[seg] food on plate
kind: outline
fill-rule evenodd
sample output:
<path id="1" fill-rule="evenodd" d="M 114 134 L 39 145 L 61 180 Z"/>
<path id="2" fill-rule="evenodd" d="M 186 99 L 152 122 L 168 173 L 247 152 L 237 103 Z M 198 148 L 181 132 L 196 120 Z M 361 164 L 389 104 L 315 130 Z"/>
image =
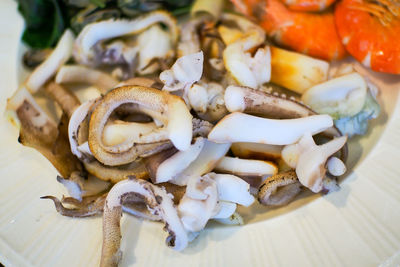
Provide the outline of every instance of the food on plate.
<path id="1" fill-rule="evenodd" d="M 347 141 L 352 135 L 365 135 L 369 120 L 379 115 L 378 89 L 351 66 L 346 65 L 334 72 L 328 62 L 272 46 L 262 28 L 247 18 L 227 12 L 222 12 L 222 2 L 217 3 L 221 8 L 213 9 L 211 4 L 195 2 L 191 15 L 181 24 L 167 11 L 152 11 L 134 18 L 108 18 L 85 24 L 76 37 L 68 28 L 53 48 L 8 101 L 7 117 L 20 127 L 20 143 L 36 148 L 53 164 L 60 174 L 57 179 L 67 190 L 69 196 L 58 197 L 49 195 L 41 198 L 52 200 L 58 213 L 64 216 L 75 217 L 103 216 L 103 246 L 101 258 L 101 266 L 116 266 L 121 259 L 120 242 L 120 219 L 123 212 L 147 220 L 164 222 L 168 236 L 165 243 L 176 250 L 183 250 L 198 236 L 211 220 L 230 225 L 239 225 L 245 223 L 237 206 L 250 207 L 256 200 L 264 206 L 286 206 L 302 192 L 328 193 L 339 189 L 337 178 L 346 173 Z M 54 105 L 57 111 L 50 114 L 42 102 L 36 101 L 39 94 L 47 95 L 47 105 Z"/>
<path id="2" fill-rule="evenodd" d="M 290 0 L 286 0 L 284 1 L 283 1 L 289 9 L 296 11 L 321 11 L 325 10 L 337 0 L 294 0 L 296 1 Z"/>
<path id="3" fill-rule="evenodd" d="M 299 52 L 323 59 L 328 60 L 340 59 L 346 56 L 346 51 L 365 66 L 377 71 L 396 74 L 400 74 L 400 47 L 397 37 L 400 27 L 400 8 L 397 1 L 372 0 L 343 0 L 339 1 L 323 0 L 311 0 L 291 1 L 269 0 L 265 1 L 253 0 L 231 0 L 240 12 L 257 20 L 260 25 L 276 43 Z M 328 8 L 334 1 L 333 8 Z"/>
<path id="4" fill-rule="evenodd" d="M 302 186 L 297 177 L 296 173 L 293 171 L 289 171 L 276 174 L 270 177 L 263 182 L 259 188 L 258 195 L 257 193 L 258 201 L 262 204 L 272 206 L 280 206 L 288 204 L 295 196 L 301 192 L 301 188 Z"/>
<path id="5" fill-rule="evenodd" d="M 356 0 L 343 0 L 338 3 L 335 9 L 335 23 L 342 42 L 350 54 L 365 66 L 377 71 L 396 74 L 400 74 L 400 44 L 397 40 L 400 29 L 400 7 L 398 1 L 372 0 L 354 1 Z"/>
<path id="6" fill-rule="evenodd" d="M 298 53 L 290 51 L 273 46 L 270 47 L 271 53 L 271 82 L 301 94 L 306 90 L 312 86 L 327 80 L 328 77 L 329 63 L 326 61 L 318 59 Z"/>
<path id="7" fill-rule="evenodd" d="M 350 137 L 354 135 L 361 135 L 365 134 L 368 128 L 368 121 L 377 117 L 380 112 L 380 107 L 376 100 L 377 88 L 370 82 L 359 74 L 350 66 L 350 68 L 346 67 L 346 72 L 339 70 L 335 77 L 325 82 L 319 84 L 308 89 L 301 97 L 302 101 L 314 110 L 320 113 L 328 114 L 334 119 L 335 125 L 343 134 L 346 134 Z"/>
<path id="8" fill-rule="evenodd" d="M 334 16 L 331 12 L 315 13 L 299 12 L 290 10 L 279 0 L 268 0 L 264 1 L 256 0 L 231 0 L 243 14 L 254 17 L 260 25 L 275 42 L 283 46 L 308 55 L 326 60 L 342 59 L 346 55 L 346 51 L 336 30 Z"/>
<path id="9" fill-rule="evenodd" d="M 84 27 L 77 37 L 74 45 L 73 54 L 76 62 L 87 66 L 110 65 L 116 65 L 123 66 L 128 73 L 127 76 L 134 74 L 147 74 L 156 71 L 158 66 L 154 60 L 167 60 L 175 54 L 172 48 L 177 40 L 178 32 L 176 21 L 170 14 L 164 11 L 155 11 L 132 20 L 109 20 L 92 23 Z M 168 26 L 168 33 L 161 29 L 160 23 Z"/>

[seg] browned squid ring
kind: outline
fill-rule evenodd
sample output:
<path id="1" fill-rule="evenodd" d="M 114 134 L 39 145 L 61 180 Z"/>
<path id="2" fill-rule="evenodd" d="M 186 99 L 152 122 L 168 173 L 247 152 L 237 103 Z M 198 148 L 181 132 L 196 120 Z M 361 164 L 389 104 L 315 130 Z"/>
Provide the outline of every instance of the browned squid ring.
<path id="1" fill-rule="evenodd" d="M 143 164 L 133 162 L 127 165 L 115 167 L 106 166 L 95 160 L 91 161 L 83 161 L 86 171 L 93 175 L 102 180 L 109 181 L 113 183 L 116 183 L 122 180 L 126 179 L 130 176 L 136 177 L 138 179 L 149 179 L 149 174 Z"/>
<path id="2" fill-rule="evenodd" d="M 301 191 L 301 185 L 294 170 L 289 172 L 280 173 L 272 176 L 265 180 L 260 187 L 258 193 L 258 199 L 260 203 L 264 205 L 275 206 L 280 206 L 285 205 L 292 201 L 297 194 Z"/>
<path id="3" fill-rule="evenodd" d="M 180 97 L 152 88 L 137 86 L 123 86 L 110 91 L 99 103 L 94 110 L 89 122 L 89 146 L 95 158 L 106 165 L 115 166 L 130 163 L 143 154 L 150 154 L 146 152 L 159 152 L 158 147 L 169 140 L 173 143 L 174 146 L 181 150 L 187 149 L 190 145 L 192 137 L 192 117 L 184 102 Z M 148 134 L 150 139 L 154 138 L 154 142 L 138 145 L 134 144 L 130 144 L 119 153 L 112 152 L 103 144 L 102 137 L 104 128 L 107 121 L 114 110 L 120 106 L 128 103 L 136 105 L 139 111 L 156 119 L 162 123 L 163 127 L 156 130 Z M 167 136 L 167 139 L 162 138 L 158 139 L 157 135 Z"/>

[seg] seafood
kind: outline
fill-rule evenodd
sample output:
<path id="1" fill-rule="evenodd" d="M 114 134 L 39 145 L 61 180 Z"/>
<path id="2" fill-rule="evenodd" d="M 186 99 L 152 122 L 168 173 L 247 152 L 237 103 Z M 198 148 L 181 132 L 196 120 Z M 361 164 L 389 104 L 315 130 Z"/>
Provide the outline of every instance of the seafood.
<path id="1" fill-rule="evenodd" d="M 180 58 L 184 56 L 200 52 L 201 50 L 200 44 L 200 40 L 198 34 L 198 32 L 202 25 L 207 22 L 209 18 L 205 16 L 199 16 L 192 19 L 187 23 L 184 24 L 181 29 L 181 33 L 179 41 L 177 48 L 178 57 Z"/>
<path id="2" fill-rule="evenodd" d="M 258 198 L 259 202 L 265 205 L 274 206 L 279 206 L 284 205 L 290 202 L 296 195 L 300 193 L 301 189 L 301 185 L 294 170 L 282 173 L 277 174 L 270 177 L 265 180 L 260 187 L 258 193 Z"/>
<path id="3" fill-rule="evenodd" d="M 352 116 L 360 112 L 364 105 L 367 93 L 367 84 L 361 75 L 357 73 L 351 73 L 328 81 L 317 85 L 307 90 L 302 96 L 302 101 L 318 113 L 331 115 L 334 119 L 345 116 Z"/>
<path id="4" fill-rule="evenodd" d="M 217 121 L 227 114 L 228 112 L 225 106 L 224 100 L 224 96 L 225 90 L 220 84 L 212 82 L 211 83 L 199 82 L 192 85 L 188 91 L 188 99 L 191 106 L 198 116 L 201 118 L 211 122 Z"/>
<path id="5" fill-rule="evenodd" d="M 160 73 L 159 79 L 164 83 L 163 90 L 171 92 L 176 91 L 183 90 L 185 95 L 187 94 L 187 90 L 191 87 L 192 84 L 200 80 L 203 70 L 203 63 L 204 57 L 202 51 L 186 55 L 178 58 L 171 68 Z"/>
<path id="6" fill-rule="evenodd" d="M 328 62 L 298 53 L 290 51 L 273 46 L 270 47 L 271 53 L 271 82 L 284 87 L 299 94 L 303 94 L 307 89 L 320 83 L 326 81 L 328 76 L 329 64 Z"/>
<path id="7" fill-rule="evenodd" d="M 288 165 L 296 169 L 296 174 L 301 184 L 307 187 L 314 192 L 320 192 L 323 188 L 323 181 L 325 176 L 326 170 L 325 166 L 328 158 L 341 149 L 345 144 L 347 140 L 347 136 L 338 137 L 322 145 L 316 145 L 310 133 L 306 133 L 297 143 L 286 146 L 282 151 L 282 157 Z"/>
<path id="8" fill-rule="evenodd" d="M 269 118 L 278 119 L 290 119 L 303 117 L 307 117 L 311 115 L 317 115 L 314 111 L 295 101 L 290 100 L 277 96 L 260 91 L 245 87 L 231 85 L 226 88 L 225 95 L 225 105 L 230 112 L 242 112 Z"/>
<path id="9" fill-rule="evenodd" d="M 329 114 L 334 120 L 335 126 L 340 130 L 342 134 L 346 134 L 350 137 L 354 135 L 362 135 L 366 133 L 368 125 L 368 121 L 377 117 L 380 112 L 380 108 L 375 96 L 376 87 L 373 84 L 356 72 L 351 67 L 344 73 L 339 73 L 333 78 L 328 81 L 321 83 L 310 88 L 303 94 L 301 98 L 303 102 L 317 112 L 324 114 Z"/>
<path id="10" fill-rule="evenodd" d="M 233 112 L 222 119 L 213 129 L 208 136 L 208 139 L 214 142 L 220 143 L 233 142 L 250 142 L 277 145 L 282 145 L 291 144 L 298 141 L 305 133 L 310 132 L 313 134 L 319 133 L 333 126 L 332 118 L 328 115 L 313 115 L 306 117 L 295 119 L 278 120 L 262 118 L 238 112 Z M 246 129 L 257 129 L 257 131 L 250 132 Z"/>
<path id="11" fill-rule="evenodd" d="M 51 54 L 47 57 L 45 61 L 36 68 L 28 78 L 25 85 L 30 92 L 34 93 L 38 91 L 57 71 L 62 65 L 68 61 L 72 54 L 74 39 L 74 35 L 71 30 L 66 30 L 62 36 L 59 42 L 56 47 Z"/>
<path id="12" fill-rule="evenodd" d="M 207 140 L 206 141 L 201 151 L 196 160 L 191 163 L 187 168 L 176 177 L 172 180 L 170 182 L 177 185 L 186 185 L 191 177 L 204 175 L 204 174 L 208 173 L 213 170 L 219 161 L 228 151 L 231 145 L 229 142 L 220 143 L 220 144 Z"/>
<path id="13" fill-rule="evenodd" d="M 107 196 L 104 207 L 103 226 L 103 242 L 101 260 L 100 266 L 117 266 L 122 256 L 122 252 L 119 250 L 121 237 L 120 228 L 120 221 L 122 213 L 122 206 L 127 199 L 137 196 L 141 197 L 152 214 L 159 215 L 166 225 L 165 228 L 169 233 L 167 240 L 167 244 L 174 249 L 179 251 L 185 248 L 188 243 L 188 236 L 179 217 L 172 200 L 172 196 L 168 194 L 165 190 L 145 181 L 136 179 L 129 179 L 117 183 L 110 191 Z"/>
<path id="14" fill-rule="evenodd" d="M 250 177 L 259 176 L 263 176 L 267 175 L 268 176 L 276 174 L 278 170 L 275 164 L 271 162 L 259 160 L 245 159 L 236 158 L 224 156 L 219 162 L 215 168 L 216 171 L 224 173 L 228 173 L 233 174 L 239 176 L 252 176 Z"/>
<path id="15" fill-rule="evenodd" d="M 63 65 L 59 70 L 55 78 L 56 83 L 60 84 L 79 83 L 94 85 L 97 88 L 103 93 L 106 93 L 110 89 L 114 87 L 118 82 L 117 80 L 107 73 L 97 70 L 92 69 L 84 66 L 78 65 Z"/>
<path id="16" fill-rule="evenodd" d="M 69 177 L 71 173 L 77 170 L 81 170 L 81 164 L 77 159 L 73 157 L 69 147 L 67 131 L 68 119 L 67 115 L 63 115 L 58 126 L 38 104 L 33 97 L 25 87 L 21 87 L 8 101 L 8 109 L 12 110 L 20 126 L 20 134 L 19 141 L 24 145 L 32 147 L 36 149 L 46 157 L 55 167 L 63 177 Z"/>
<path id="17" fill-rule="evenodd" d="M 200 177 L 193 177 L 189 182 L 185 193 L 178 205 L 178 211 L 183 225 L 186 230 L 190 232 L 199 232 L 204 228 L 209 219 L 219 212 L 218 199 L 218 190 L 216 181 L 207 175 Z"/>
<path id="18" fill-rule="evenodd" d="M 193 11 L 193 15 L 183 27 L 181 37 L 175 20 L 169 13 L 158 11 L 142 16 L 133 21 L 109 20 L 87 25 L 77 37 L 73 51 L 74 58 L 66 65 L 66 60 L 57 60 L 56 68 L 45 68 L 46 73 L 36 76 L 40 82 L 35 88 L 42 88 L 64 113 L 59 126 L 42 110 L 25 84 L 8 103 L 21 120 L 21 138 L 32 138 L 25 143 L 42 145 L 46 157 L 55 141 L 60 140 L 69 154 L 59 158 L 72 163 L 64 169 L 56 166 L 62 176 L 57 178 L 67 189 L 69 197 L 58 198 L 51 196 L 43 197 L 51 200 L 61 215 L 76 217 L 103 215 L 103 246 L 101 258 L 101 266 L 116 266 L 121 258 L 120 244 L 121 238 L 120 219 L 123 212 L 149 220 L 164 222 L 168 232 L 167 245 L 177 250 L 183 250 L 206 226 L 211 219 L 224 224 L 244 224 L 238 206 L 250 207 L 257 198 L 262 205 L 277 206 L 289 204 L 303 189 L 315 192 L 329 192 L 339 189 L 335 178 L 346 172 L 347 136 L 343 136 L 335 126 L 334 112 L 353 117 L 362 112 L 372 90 L 368 90 L 368 81 L 348 68 L 329 74 L 329 63 L 270 45 L 262 27 L 238 15 L 221 13 L 218 5 L 212 12 Z M 284 24 L 297 19 L 302 22 L 304 14 L 291 11 L 275 0 L 260 1 L 234 1 L 248 4 L 249 9 L 257 18 L 276 18 L 273 31 L 267 33 L 281 41 L 296 25 Z M 73 91 L 63 86 L 71 83 L 94 85 L 104 94 L 80 102 Z M 140 76 L 125 80 L 118 70 L 126 63 L 138 65 L 132 74 Z M 296 92 L 290 93 L 290 98 L 271 90 L 280 86 Z M 328 48 L 327 59 L 339 58 L 340 51 Z M 89 179 L 95 179 L 99 190 L 89 190 Z M 326 15 L 309 14 L 315 23 Z M 164 66 L 165 60 L 175 57 L 175 50 L 180 57 Z M 263 3 L 267 3 L 259 13 L 254 11 Z M 157 36 L 161 38 L 160 47 L 153 41 Z M 301 97 L 310 107 L 298 101 Z M 46 66 L 46 59 L 38 68 Z"/>
<path id="19" fill-rule="evenodd" d="M 48 82 L 44 88 L 44 91 L 60 106 L 63 111 L 68 117 L 69 118 L 71 117 L 75 109 L 80 105 L 80 101 L 78 99 L 75 94 L 74 94 L 69 90 L 58 84 L 53 82 Z"/>
<path id="20" fill-rule="evenodd" d="M 178 97 L 156 89 L 137 86 L 124 86 L 111 91 L 101 100 L 94 110 L 90 120 L 89 133 L 88 141 L 90 149 L 95 157 L 104 164 L 112 166 L 125 164 L 133 161 L 142 153 L 155 153 L 160 151 L 164 146 L 165 141 L 170 140 L 178 149 L 183 150 L 188 148 L 192 139 L 192 117 L 182 99 Z M 102 138 L 104 128 L 107 121 L 112 112 L 122 104 L 133 104 L 133 108 L 138 111 L 151 116 L 155 119 L 161 122 L 164 126 L 142 136 L 143 140 L 139 145 L 130 140 L 115 146 L 107 146 L 103 143 Z"/>
<path id="21" fill-rule="evenodd" d="M 335 0 L 283 0 L 283 1 L 288 8 L 294 11 L 322 11 L 324 10 L 337 1 Z"/>
<path id="22" fill-rule="evenodd" d="M 199 137 L 187 150 L 183 151 L 176 151 L 175 149 L 171 152 L 173 153 L 172 157 L 170 151 L 166 152 L 162 152 L 158 153 L 167 154 L 167 158 L 165 160 L 161 161 L 159 157 L 155 158 L 157 162 L 162 162 L 157 166 L 152 166 L 152 169 L 155 169 L 152 174 L 153 180 L 155 184 L 169 181 L 172 179 L 184 170 L 197 158 L 205 144 L 205 138 Z M 150 164 L 150 158 L 146 161 Z"/>
<path id="23" fill-rule="evenodd" d="M 289 10 L 285 5 L 278 0 L 232 0 L 236 7 L 244 14 L 248 16 L 254 16 L 260 25 L 274 41 L 283 46 L 311 56 L 327 60 L 334 60 L 343 58 L 346 54 L 345 48 L 342 44 L 336 29 L 333 13 L 324 13 L 318 14 L 297 12 Z"/>
<path id="24" fill-rule="evenodd" d="M 257 47 L 261 46 L 265 40 L 265 35 L 261 28 L 240 16 L 229 14 L 223 14 L 222 21 L 233 21 L 237 23 L 239 28 L 242 33 L 242 37 L 227 45 L 223 52 L 223 58 L 226 69 L 240 85 L 248 86 L 256 89 L 264 83 L 268 82 L 270 80 L 271 72 L 270 64 L 271 58 L 270 51 L 268 46 L 263 46 L 257 49 Z M 256 49 L 254 56 L 253 56 L 248 52 L 252 49 Z"/>
<path id="25" fill-rule="evenodd" d="M 231 149 L 233 154 L 238 157 L 245 159 L 249 159 L 270 160 L 275 161 L 279 159 L 281 155 L 282 146 L 269 145 L 252 143 L 239 142 L 232 144 Z"/>
<path id="26" fill-rule="evenodd" d="M 364 65 L 371 68 L 372 70 L 396 74 L 400 74 L 400 43 L 398 39 L 400 30 L 400 7 L 398 1 L 374 0 L 343 0 L 338 3 L 335 9 L 335 21 L 337 30 L 346 49 L 351 55 Z"/>
<path id="27" fill-rule="evenodd" d="M 165 11 L 155 11 L 134 20 L 107 20 L 89 24 L 81 31 L 76 40 L 74 45 L 73 56 L 77 62 L 90 66 L 96 66 L 102 64 L 124 64 L 129 67 L 129 71 L 134 72 L 136 68 L 135 64 L 139 64 L 140 69 L 136 71 L 143 74 L 156 71 L 158 68 L 152 65 L 147 71 L 144 67 L 153 62 L 152 59 L 159 58 L 168 58 L 173 56 L 172 45 L 177 41 L 178 35 L 178 31 L 175 18 Z M 124 42 L 120 40 L 114 41 L 107 44 L 105 41 L 118 37 L 139 35 L 138 40 L 132 40 Z M 154 40 L 159 35 L 163 42 L 154 41 L 159 45 L 152 49 L 146 46 L 150 39 Z M 168 26 L 170 34 L 166 34 L 158 27 L 154 27 L 159 23 L 163 23 Z M 129 77 L 134 73 L 128 73 Z M 140 49 L 141 53 L 137 56 Z"/>
<path id="28" fill-rule="evenodd" d="M 339 158 L 335 157 L 330 157 L 327 162 L 326 166 L 328 171 L 331 175 L 339 177 L 345 173 L 347 169 L 346 166 Z"/>

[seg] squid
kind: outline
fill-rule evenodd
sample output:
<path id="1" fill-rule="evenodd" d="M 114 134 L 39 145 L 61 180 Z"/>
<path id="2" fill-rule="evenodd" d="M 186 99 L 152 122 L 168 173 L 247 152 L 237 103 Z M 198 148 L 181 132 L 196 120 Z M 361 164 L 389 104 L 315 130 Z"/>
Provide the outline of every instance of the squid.
<path id="1" fill-rule="evenodd" d="M 93 23 L 88 25 L 81 31 L 74 44 L 73 55 L 75 59 L 78 63 L 90 66 L 97 66 L 103 64 L 117 64 L 128 65 L 131 72 L 127 74 L 131 76 L 136 69 L 135 64 L 139 66 L 138 72 L 142 74 L 153 72 L 157 70 L 156 64 L 151 64 L 153 59 L 160 58 L 166 59 L 174 56 L 172 46 L 176 43 L 178 36 L 178 31 L 176 19 L 167 12 L 163 11 L 155 11 L 132 20 L 109 20 Z M 134 36 L 139 35 L 136 40 L 130 40 L 131 43 L 118 40 L 105 45 L 105 41 L 118 37 Z M 168 28 L 169 34 L 167 34 L 156 25 L 160 23 L 165 24 Z M 155 36 L 162 41 L 155 41 L 157 47 L 147 47 L 150 39 L 152 43 Z M 149 65 L 147 69 L 145 67 Z"/>
<path id="2" fill-rule="evenodd" d="M 158 215 L 165 224 L 165 229 L 169 234 L 166 240 L 167 245 L 174 249 L 179 251 L 184 249 L 188 244 L 188 235 L 178 215 L 177 211 L 174 207 L 173 201 L 170 195 L 164 189 L 142 180 L 136 179 L 129 179 L 117 183 L 109 192 L 105 201 L 103 219 L 103 242 L 100 266 L 116 266 L 122 257 L 122 252 L 119 250 L 121 237 L 120 228 L 120 220 L 122 213 L 122 204 L 131 197 L 140 196 L 146 205 L 148 210 L 153 214 Z"/>
<path id="3" fill-rule="evenodd" d="M 322 145 L 316 145 L 310 133 L 308 132 L 303 135 L 297 143 L 286 146 L 282 151 L 282 157 L 288 165 L 295 169 L 298 178 L 301 184 L 308 188 L 315 193 L 320 192 L 323 188 L 323 179 L 325 178 L 326 168 L 325 166 L 328 159 L 330 157 L 344 146 L 347 140 L 347 136 L 338 137 Z M 337 167 L 339 159 L 335 159 L 336 162 L 330 162 L 330 170 L 334 170 L 333 173 L 339 176 L 343 174 L 346 169 L 344 168 Z"/>
<path id="4" fill-rule="evenodd" d="M 88 141 L 90 149 L 96 159 L 106 165 L 113 166 L 126 164 L 137 159 L 139 155 L 144 153 L 151 154 L 159 152 L 167 140 L 171 140 L 172 144 L 179 150 L 186 150 L 190 145 L 192 138 L 192 117 L 182 99 L 178 97 L 156 89 L 136 86 L 123 86 L 115 89 L 102 98 L 92 113 L 90 120 Z M 105 125 L 109 117 L 114 110 L 123 104 L 132 104 L 134 109 L 140 112 L 148 115 L 161 122 L 164 126 L 143 136 L 143 141 L 138 145 L 132 142 L 128 142 L 121 145 L 113 146 L 105 146 L 102 140 L 102 136 Z"/>
<path id="5" fill-rule="evenodd" d="M 240 85 L 247 86 L 256 89 L 264 83 L 268 82 L 271 77 L 271 55 L 269 47 L 265 46 L 257 49 L 253 57 L 251 55 L 248 51 L 262 45 L 265 40 L 265 32 L 258 26 L 240 16 L 224 13 L 221 19 L 223 21 L 235 21 L 243 33 L 243 37 L 238 39 L 230 44 L 228 44 L 223 53 L 223 58 L 226 69 Z"/>

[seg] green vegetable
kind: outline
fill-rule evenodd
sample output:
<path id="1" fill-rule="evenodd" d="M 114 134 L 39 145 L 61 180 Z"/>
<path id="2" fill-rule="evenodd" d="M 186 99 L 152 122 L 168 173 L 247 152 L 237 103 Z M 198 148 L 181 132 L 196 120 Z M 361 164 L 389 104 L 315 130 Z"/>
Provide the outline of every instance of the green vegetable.
<path id="1" fill-rule="evenodd" d="M 26 27 L 22 37 L 22 40 L 27 44 L 33 48 L 44 48 L 54 46 L 64 31 L 67 25 L 64 19 L 63 9 L 61 1 L 53 0 L 17 0 L 19 5 L 18 10 L 24 18 Z"/>

